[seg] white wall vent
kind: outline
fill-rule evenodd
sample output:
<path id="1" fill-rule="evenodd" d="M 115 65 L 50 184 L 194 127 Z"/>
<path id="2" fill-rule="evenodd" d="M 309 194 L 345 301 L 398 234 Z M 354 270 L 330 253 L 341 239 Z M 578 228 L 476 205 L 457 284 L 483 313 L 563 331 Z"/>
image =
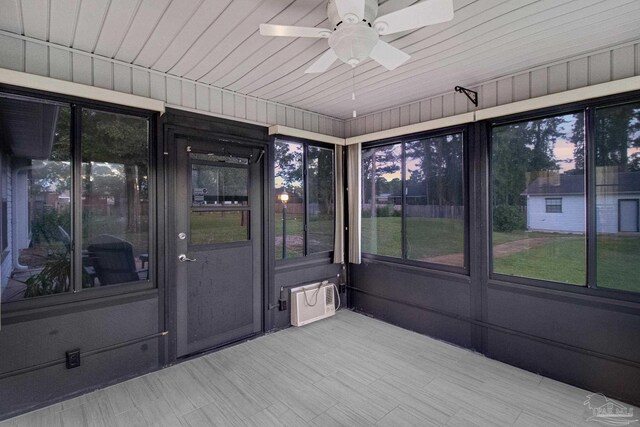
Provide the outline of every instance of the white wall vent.
<path id="1" fill-rule="evenodd" d="M 326 281 L 325 282 L 317 283 L 291 289 L 291 324 L 294 326 L 302 326 L 324 318 L 329 317 L 335 314 L 336 309 L 334 297 L 334 285 Z"/>

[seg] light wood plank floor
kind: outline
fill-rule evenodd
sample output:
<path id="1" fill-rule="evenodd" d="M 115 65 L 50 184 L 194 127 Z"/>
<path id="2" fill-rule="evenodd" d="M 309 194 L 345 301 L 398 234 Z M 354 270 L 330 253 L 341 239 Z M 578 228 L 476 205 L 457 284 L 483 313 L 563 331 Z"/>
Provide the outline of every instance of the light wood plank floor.
<path id="1" fill-rule="evenodd" d="M 584 401 L 589 392 L 492 360 L 480 355 L 343 309 L 334 317 L 300 328 L 292 328 L 264 336 L 257 339 L 0 423 L 0 427 L 29 426 L 208 426 L 212 425 L 229 426 L 443 426 L 555 426 L 598 425 L 586 420 Z"/>

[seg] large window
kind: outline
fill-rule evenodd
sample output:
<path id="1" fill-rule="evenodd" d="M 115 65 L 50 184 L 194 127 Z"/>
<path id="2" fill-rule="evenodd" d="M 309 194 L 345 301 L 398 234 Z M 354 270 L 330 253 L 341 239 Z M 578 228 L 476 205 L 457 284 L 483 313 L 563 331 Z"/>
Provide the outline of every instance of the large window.
<path id="1" fill-rule="evenodd" d="M 277 139 L 274 144 L 275 152 L 275 216 L 276 220 L 275 241 L 276 259 L 289 259 L 317 253 L 332 251 L 334 243 L 334 218 L 335 214 L 334 199 L 334 149 L 311 144 Z"/>
<path id="2" fill-rule="evenodd" d="M 2 178 L 2 241 L 8 253 L 2 263 L 2 302 L 6 303 L 43 296 L 81 291 L 115 284 L 148 281 L 149 255 L 149 118 L 110 113 L 74 105 L 0 93 L 0 121 L 3 127 L 3 137 L 0 142 L 3 155 L 0 170 Z M 80 134 L 71 130 L 80 128 Z"/>
<path id="3" fill-rule="evenodd" d="M 595 146 L 596 224 L 597 236 L 596 255 L 597 286 L 639 292 L 640 286 L 637 269 L 640 263 L 640 118 L 640 103 L 595 109 Z"/>
<path id="4" fill-rule="evenodd" d="M 465 211 L 463 141 L 462 132 L 438 136 L 412 139 L 386 145 L 362 149 L 362 251 L 366 253 L 461 268 L 465 268 Z"/>
<path id="5" fill-rule="evenodd" d="M 388 145 L 362 150 L 362 195 L 363 199 L 362 208 L 362 252 L 393 257 L 402 258 L 402 143 Z"/>
<path id="6" fill-rule="evenodd" d="M 143 118 L 83 109 L 81 129 L 82 165 L 82 247 L 84 256 L 89 257 L 85 262 L 86 286 L 107 285 L 144 280 L 148 278 L 147 262 L 149 258 L 149 205 L 148 164 L 149 154 L 148 121 Z"/>
<path id="7" fill-rule="evenodd" d="M 493 232 L 493 271 L 497 273 L 574 284 L 584 284 L 586 279 L 586 248 L 584 152 L 584 115 L 579 113 L 508 124 L 494 127 L 492 133 L 492 146 Z"/>

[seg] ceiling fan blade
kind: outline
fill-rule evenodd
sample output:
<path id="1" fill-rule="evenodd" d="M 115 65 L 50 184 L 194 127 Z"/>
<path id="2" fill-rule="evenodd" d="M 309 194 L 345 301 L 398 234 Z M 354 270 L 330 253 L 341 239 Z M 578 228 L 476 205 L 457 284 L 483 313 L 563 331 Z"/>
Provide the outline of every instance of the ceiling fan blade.
<path id="1" fill-rule="evenodd" d="M 411 57 L 408 54 L 379 39 L 377 43 L 368 56 L 389 70 L 393 70 L 407 61 Z"/>
<path id="2" fill-rule="evenodd" d="M 331 33 L 330 29 L 323 28 L 280 25 L 268 24 L 260 24 L 260 34 L 264 36 L 273 36 L 296 37 L 328 38 Z"/>
<path id="3" fill-rule="evenodd" d="M 336 8 L 337 8 L 338 14 L 343 21 L 351 24 L 359 22 L 364 19 L 365 9 L 365 0 L 335 0 Z"/>
<path id="4" fill-rule="evenodd" d="M 320 73 L 328 70 L 331 66 L 338 58 L 336 54 L 333 49 L 329 49 L 318 58 L 304 73 Z"/>
<path id="5" fill-rule="evenodd" d="M 421 2 L 377 18 L 374 22 L 374 27 L 380 35 L 385 35 L 418 28 L 451 20 L 454 16 L 453 0 L 426 0 Z"/>

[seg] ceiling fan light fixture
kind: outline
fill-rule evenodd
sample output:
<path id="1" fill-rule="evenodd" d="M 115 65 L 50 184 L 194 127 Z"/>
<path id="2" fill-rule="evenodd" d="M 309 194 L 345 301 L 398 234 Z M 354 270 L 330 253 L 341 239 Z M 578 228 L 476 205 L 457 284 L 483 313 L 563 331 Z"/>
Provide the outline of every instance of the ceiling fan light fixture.
<path id="1" fill-rule="evenodd" d="M 340 60 L 352 66 L 356 65 L 369 56 L 369 55 L 378 41 L 378 33 L 373 29 L 364 23 L 349 25 L 341 25 L 329 38 L 329 46 L 333 49 Z"/>

